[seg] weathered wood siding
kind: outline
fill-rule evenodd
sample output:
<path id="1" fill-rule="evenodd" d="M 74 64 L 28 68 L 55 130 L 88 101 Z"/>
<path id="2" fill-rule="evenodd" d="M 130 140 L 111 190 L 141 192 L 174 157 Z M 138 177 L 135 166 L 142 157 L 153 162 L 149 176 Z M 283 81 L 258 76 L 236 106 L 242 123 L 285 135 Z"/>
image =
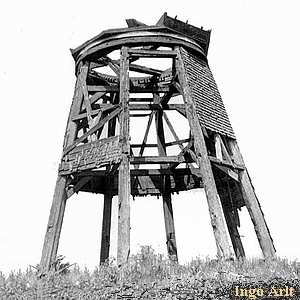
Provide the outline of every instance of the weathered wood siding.
<path id="1" fill-rule="evenodd" d="M 235 136 L 228 117 L 216 84 L 212 74 L 206 62 L 198 57 L 182 49 L 182 56 L 187 78 L 195 105 L 197 114 L 201 124 L 206 128 L 235 139 Z"/>

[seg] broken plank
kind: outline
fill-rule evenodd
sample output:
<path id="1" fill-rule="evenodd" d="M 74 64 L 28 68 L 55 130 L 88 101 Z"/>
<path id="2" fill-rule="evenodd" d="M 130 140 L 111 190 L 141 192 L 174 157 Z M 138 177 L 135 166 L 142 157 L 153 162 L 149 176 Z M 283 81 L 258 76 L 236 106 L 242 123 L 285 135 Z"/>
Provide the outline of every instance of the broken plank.
<path id="1" fill-rule="evenodd" d="M 147 26 L 147 25 L 135 19 L 126 19 L 126 22 L 129 28 L 134 27 L 139 27 L 143 26 L 141 27 Z"/>

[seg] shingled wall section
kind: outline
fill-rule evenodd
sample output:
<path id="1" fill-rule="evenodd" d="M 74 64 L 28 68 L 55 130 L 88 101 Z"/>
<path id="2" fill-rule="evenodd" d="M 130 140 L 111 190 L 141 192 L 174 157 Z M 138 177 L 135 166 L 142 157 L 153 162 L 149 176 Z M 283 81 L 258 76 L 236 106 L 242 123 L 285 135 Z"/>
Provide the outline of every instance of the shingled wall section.
<path id="1" fill-rule="evenodd" d="M 187 52 L 184 48 L 181 51 L 187 78 L 195 104 L 200 123 L 206 128 L 235 139 L 235 136 L 228 117 L 216 84 L 212 74 L 206 62 L 194 55 Z"/>

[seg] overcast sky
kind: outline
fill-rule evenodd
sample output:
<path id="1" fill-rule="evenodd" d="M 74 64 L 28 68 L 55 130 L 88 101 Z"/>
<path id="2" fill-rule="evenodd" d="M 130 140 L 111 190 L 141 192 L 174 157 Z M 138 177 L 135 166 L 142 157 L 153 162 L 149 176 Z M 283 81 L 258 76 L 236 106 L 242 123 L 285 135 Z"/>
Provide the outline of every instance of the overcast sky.
<path id="1" fill-rule="evenodd" d="M 0 29 L 1 45 L 0 52 L 1 129 L 0 252 L 0 270 L 7 272 L 12 269 L 25 268 L 30 264 L 34 265 L 39 262 L 61 154 L 64 132 L 75 83 L 74 62 L 69 51 L 105 29 L 126 27 L 125 18 L 135 18 L 149 25 L 154 24 L 165 11 L 171 16 L 200 27 L 212 30 L 208 60 L 216 80 L 271 232 L 279 256 L 300 259 L 300 245 L 298 231 L 300 222 L 299 171 L 300 167 L 299 158 L 299 88 L 300 52 L 299 31 L 300 25 L 298 1 L 129 1 L 29 1 L 2 2 L 0 10 Z M 101 195 L 78 194 L 68 201 L 62 232 L 59 253 L 65 255 L 68 261 L 92 268 L 98 263 L 100 250 L 101 224 L 103 199 Z M 193 191 L 174 197 L 174 212 L 179 258 L 182 263 L 197 255 L 214 257 L 216 251 L 205 198 L 203 191 Z M 161 199 L 146 197 L 132 202 L 132 252 L 137 251 L 139 245 L 151 244 L 158 252 L 165 253 L 165 237 Z M 247 214 L 243 210 L 241 231 L 246 252 L 250 256 L 260 256 L 260 250 Z M 115 223 L 113 224 L 112 237 L 116 241 Z M 111 252 L 115 254 L 115 241 Z"/>

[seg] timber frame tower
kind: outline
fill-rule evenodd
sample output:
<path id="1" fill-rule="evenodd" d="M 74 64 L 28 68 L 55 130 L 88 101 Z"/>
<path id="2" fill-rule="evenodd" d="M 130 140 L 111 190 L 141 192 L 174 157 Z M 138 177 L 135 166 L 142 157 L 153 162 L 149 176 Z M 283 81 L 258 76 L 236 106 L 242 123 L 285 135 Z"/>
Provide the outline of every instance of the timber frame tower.
<path id="1" fill-rule="evenodd" d="M 244 257 L 245 254 L 238 228 L 240 224 L 238 211 L 243 205 L 248 209 L 260 246 L 265 257 L 275 256 L 275 249 L 262 211 L 247 171 L 233 131 L 215 82 L 207 62 L 210 32 L 170 17 L 165 13 L 154 26 L 148 26 L 134 19 L 127 20 L 128 28 L 106 30 L 77 48 L 71 50 L 76 64 L 76 86 L 65 133 L 62 156 L 45 237 L 40 266 L 42 272 L 50 270 L 56 258 L 67 198 L 80 191 L 104 194 L 100 263 L 109 257 L 112 197 L 118 195 L 119 200 L 118 213 L 118 232 L 117 259 L 119 266 L 128 260 L 130 249 L 130 196 L 158 195 L 162 197 L 168 254 L 172 260 L 177 260 L 177 250 L 171 197 L 173 193 L 204 187 L 217 248 L 218 256 L 223 258 Z M 144 119 L 146 124 L 142 140 L 132 144 L 130 137 L 133 131 L 130 125 L 136 119 Z M 184 118 L 188 125 L 189 133 L 185 138 L 180 137 L 169 115 L 178 113 L 178 118 Z M 144 58 L 165 59 L 170 64 L 163 70 L 139 64 Z M 151 125 L 155 127 L 156 142 L 151 144 L 147 141 Z M 154 149 L 157 155 L 146 155 L 147 149 Z M 111 53 L 118 53 L 118 59 L 111 58 Z M 167 139 L 167 128 L 172 138 L 169 142 Z M 174 148 L 179 150 L 174 156 Z"/>

